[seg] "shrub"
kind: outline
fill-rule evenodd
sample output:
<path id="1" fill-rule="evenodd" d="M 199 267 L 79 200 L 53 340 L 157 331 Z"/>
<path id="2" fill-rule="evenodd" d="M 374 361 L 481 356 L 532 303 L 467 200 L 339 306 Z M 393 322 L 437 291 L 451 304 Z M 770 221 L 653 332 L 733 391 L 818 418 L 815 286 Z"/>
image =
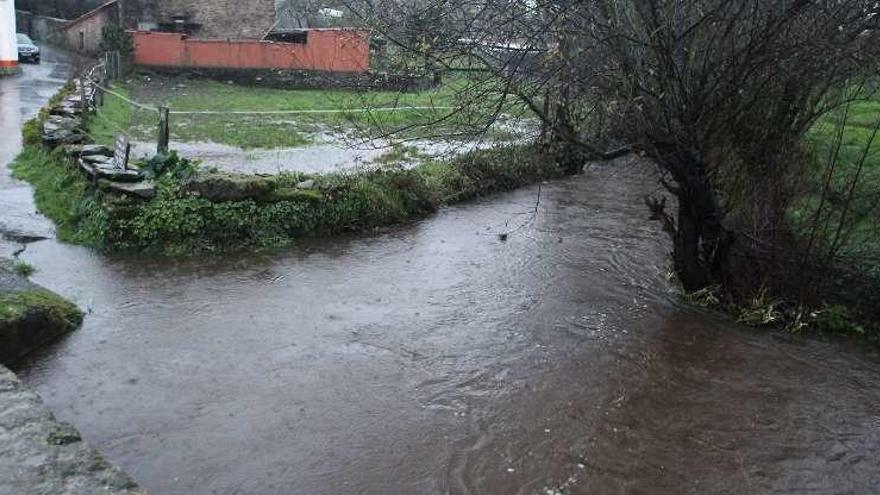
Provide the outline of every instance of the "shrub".
<path id="1" fill-rule="evenodd" d="M 134 44 L 133 37 L 121 26 L 117 24 L 110 24 L 102 28 L 102 39 L 99 48 L 101 52 L 117 51 L 122 55 L 131 55 L 134 51 Z"/>
<path id="2" fill-rule="evenodd" d="M 34 184 L 38 208 L 58 225 L 59 239 L 107 250 L 185 254 L 280 246 L 299 236 L 368 229 L 387 224 L 404 222 L 431 212 L 444 204 L 559 176 L 560 172 L 554 165 L 529 148 L 520 147 L 476 152 L 451 161 L 428 162 L 412 169 L 384 168 L 363 172 L 311 177 L 300 173 L 282 174 L 271 179 L 274 187 L 266 195 L 252 199 L 216 201 L 190 194 L 181 185 L 198 173 L 195 164 L 172 153 L 155 156 L 142 165 L 145 173 L 156 180 L 157 196 L 151 202 L 103 193 L 93 189 L 63 155 L 28 145 L 13 165 L 15 176 Z M 307 189 L 296 187 L 305 179 L 315 183 Z"/>

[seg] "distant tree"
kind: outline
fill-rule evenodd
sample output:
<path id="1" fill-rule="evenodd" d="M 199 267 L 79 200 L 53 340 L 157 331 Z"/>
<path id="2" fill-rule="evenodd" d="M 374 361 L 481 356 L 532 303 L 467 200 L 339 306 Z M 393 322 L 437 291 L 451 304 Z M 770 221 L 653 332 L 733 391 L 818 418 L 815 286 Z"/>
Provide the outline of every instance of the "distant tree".
<path id="1" fill-rule="evenodd" d="M 131 55 L 134 51 L 134 43 L 132 35 L 128 33 L 125 29 L 117 24 L 111 24 L 102 28 L 102 39 L 99 48 L 101 52 L 116 51 L 123 55 Z"/>

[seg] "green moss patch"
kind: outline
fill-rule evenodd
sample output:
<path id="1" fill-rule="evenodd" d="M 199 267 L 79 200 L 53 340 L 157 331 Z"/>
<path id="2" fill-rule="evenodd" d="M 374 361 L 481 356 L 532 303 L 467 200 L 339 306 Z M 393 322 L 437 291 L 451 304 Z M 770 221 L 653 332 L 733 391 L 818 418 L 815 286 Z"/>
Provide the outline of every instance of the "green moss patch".
<path id="1" fill-rule="evenodd" d="M 83 314 L 76 306 L 57 295 L 48 291 L 40 290 L 27 290 L 22 292 L 0 293 L 0 331 L 2 331 L 5 325 L 10 325 L 32 314 L 43 314 L 52 323 L 64 331 L 69 331 L 81 326 Z"/>

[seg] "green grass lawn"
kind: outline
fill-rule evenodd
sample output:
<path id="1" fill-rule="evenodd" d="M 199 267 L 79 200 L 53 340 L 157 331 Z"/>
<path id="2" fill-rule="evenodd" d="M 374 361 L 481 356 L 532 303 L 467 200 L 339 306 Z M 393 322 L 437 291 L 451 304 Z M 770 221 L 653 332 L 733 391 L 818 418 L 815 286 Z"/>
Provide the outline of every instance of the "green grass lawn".
<path id="1" fill-rule="evenodd" d="M 834 166 L 831 182 L 832 193 L 828 198 L 826 212 L 832 217 L 831 227 L 821 234 L 827 238 L 834 236 L 839 223 L 834 221 L 844 210 L 844 204 L 854 179 L 858 175 L 855 185 L 852 204 L 846 210 L 853 221 L 844 225 L 846 231 L 850 232 L 846 249 L 851 254 L 871 253 L 875 256 L 880 256 L 880 132 L 874 137 L 875 129 L 880 121 L 880 94 L 874 93 L 828 114 L 818 121 L 808 134 L 809 142 L 815 153 L 815 162 L 810 179 L 811 189 L 815 194 L 807 198 L 797 214 L 804 216 L 813 214 L 818 203 L 818 196 L 830 166 Z"/>
<path id="2" fill-rule="evenodd" d="M 171 138 L 175 141 L 192 142 L 207 141 L 236 146 L 246 149 L 302 146 L 314 141 L 317 133 L 328 131 L 378 136 L 401 130 L 404 137 L 432 137 L 455 133 L 463 125 L 476 123 L 495 110 L 488 101 L 463 101 L 464 88 L 474 82 L 455 78 L 439 88 L 417 92 L 329 90 L 293 90 L 249 87 L 201 79 L 137 76 L 125 83 L 117 83 L 113 89 L 128 98 L 153 106 L 166 106 L 174 112 L 248 112 L 354 110 L 346 113 L 187 115 L 171 114 Z M 138 140 L 153 141 L 157 137 L 158 115 L 154 112 L 134 107 L 108 93 L 105 102 L 91 122 L 90 131 L 98 142 L 110 143 L 121 130 Z M 467 112 L 453 112 L 447 107 L 459 107 L 463 102 Z M 364 109 L 395 108 L 399 111 L 358 111 Z M 432 107 L 419 110 L 404 110 L 409 107 Z"/>

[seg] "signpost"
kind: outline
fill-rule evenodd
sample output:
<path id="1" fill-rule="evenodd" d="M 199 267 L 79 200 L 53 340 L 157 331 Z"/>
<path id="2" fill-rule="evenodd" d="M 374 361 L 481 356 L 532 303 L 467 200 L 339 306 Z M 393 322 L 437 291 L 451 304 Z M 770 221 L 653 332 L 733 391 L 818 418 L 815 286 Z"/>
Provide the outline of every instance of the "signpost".
<path id="1" fill-rule="evenodd" d="M 116 139 L 113 160 L 113 167 L 117 169 L 126 170 L 129 159 L 131 146 L 127 137 L 123 135 L 119 135 Z"/>

